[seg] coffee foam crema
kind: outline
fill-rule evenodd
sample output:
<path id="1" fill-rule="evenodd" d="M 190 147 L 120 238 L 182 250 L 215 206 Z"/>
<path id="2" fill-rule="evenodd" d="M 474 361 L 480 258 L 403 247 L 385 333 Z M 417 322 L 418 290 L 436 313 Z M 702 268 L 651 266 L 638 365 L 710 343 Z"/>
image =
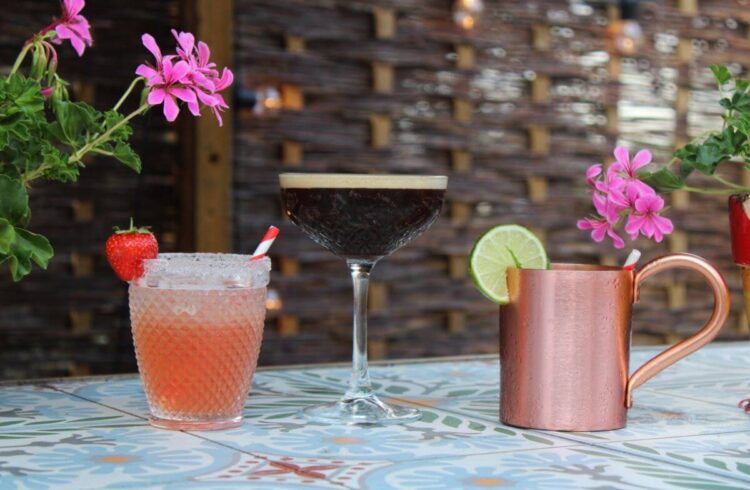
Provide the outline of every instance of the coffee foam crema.
<path id="1" fill-rule="evenodd" d="M 447 177 L 435 175 L 390 175 L 368 174 L 344 174 L 282 173 L 279 177 L 281 188 L 360 188 L 383 189 L 410 189 L 443 190 L 447 187 Z"/>

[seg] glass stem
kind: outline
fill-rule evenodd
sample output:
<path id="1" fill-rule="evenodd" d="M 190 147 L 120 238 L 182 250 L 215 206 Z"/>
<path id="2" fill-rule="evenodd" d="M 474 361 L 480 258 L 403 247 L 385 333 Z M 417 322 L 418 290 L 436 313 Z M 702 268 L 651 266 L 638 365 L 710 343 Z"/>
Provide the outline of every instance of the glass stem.
<path id="1" fill-rule="evenodd" d="M 352 276 L 354 298 L 353 309 L 353 341 L 352 372 L 349 387 L 343 398 L 347 399 L 358 398 L 369 395 L 372 391 L 368 368 L 367 337 L 367 315 L 369 279 L 370 273 L 375 264 L 374 262 L 365 262 L 350 260 L 346 261 Z"/>

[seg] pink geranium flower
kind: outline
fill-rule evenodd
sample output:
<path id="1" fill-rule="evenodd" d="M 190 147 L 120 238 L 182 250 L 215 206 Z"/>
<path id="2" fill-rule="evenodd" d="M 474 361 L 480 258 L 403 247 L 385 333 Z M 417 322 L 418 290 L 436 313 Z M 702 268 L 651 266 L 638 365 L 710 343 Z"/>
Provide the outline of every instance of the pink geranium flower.
<path id="1" fill-rule="evenodd" d="M 189 104 L 195 102 L 196 96 L 194 92 L 189 88 L 184 86 L 183 82 L 189 71 L 189 67 L 187 63 L 181 60 L 173 65 L 169 57 L 162 59 L 162 64 L 161 71 L 148 82 L 152 87 L 148 95 L 147 102 L 151 105 L 158 105 L 163 103 L 163 112 L 167 120 L 173 122 L 179 114 L 179 107 L 175 99 L 181 100 Z"/>
<path id="2" fill-rule="evenodd" d="M 605 172 L 601 164 L 592 165 L 587 170 L 585 176 L 587 185 L 592 188 L 592 203 L 596 211 L 596 215 L 577 221 L 577 228 L 584 230 L 591 230 L 591 237 L 599 243 L 606 235 L 611 237 L 616 248 L 622 248 L 625 241 L 614 231 L 623 218 L 627 218 L 625 230 L 633 241 L 641 234 L 658 242 L 662 241 L 664 235 L 673 232 L 672 222 L 659 214 L 664 206 L 664 202 L 649 185 L 639 179 L 637 175 L 638 170 L 651 162 L 652 156 L 648 150 L 640 150 L 631 161 L 627 149 L 623 147 L 617 147 L 614 152 L 617 161 Z"/>
<path id="3" fill-rule="evenodd" d="M 218 92 L 228 87 L 233 81 L 233 73 L 225 67 L 221 74 L 210 60 L 210 51 L 207 45 L 200 41 L 196 47 L 194 36 L 190 33 L 171 31 L 178 43 L 176 54 L 164 56 L 152 36 L 144 34 L 142 38 L 144 46 L 153 54 L 156 60 L 156 66 L 141 64 L 135 72 L 146 79 L 146 85 L 151 88 L 148 99 L 149 104 L 156 105 L 164 102 L 164 112 L 170 122 L 179 112 L 175 98 L 184 101 L 192 114 L 196 116 L 200 115 L 201 105 L 210 107 L 221 126 L 223 122 L 220 113 L 229 107 L 225 100 Z"/>
<path id="4" fill-rule="evenodd" d="M 663 235 L 671 233 L 674 229 L 673 224 L 669 219 L 662 216 L 658 213 L 664 208 L 664 200 L 657 195 L 646 195 L 638 198 L 635 204 L 635 212 L 629 216 L 628 221 L 625 227 L 625 231 L 630 235 L 631 239 L 636 239 L 639 233 L 649 238 L 653 238 L 657 242 L 663 241 Z"/>
<path id="5" fill-rule="evenodd" d="M 51 41 L 57 44 L 62 44 L 62 40 L 69 40 L 74 49 L 80 57 L 83 55 L 86 46 L 92 46 L 93 42 L 90 31 L 90 25 L 86 18 L 79 14 L 85 6 L 85 0 L 63 0 L 62 5 L 63 12 L 62 18 L 56 21 L 52 26 L 57 36 Z"/>
<path id="6" fill-rule="evenodd" d="M 612 240 L 615 248 L 623 248 L 625 244 L 623 239 L 619 236 L 613 228 L 613 224 L 606 219 L 599 219 L 585 218 L 578 221 L 577 224 L 578 229 L 583 230 L 591 230 L 591 236 L 594 241 L 599 242 L 603 241 L 605 236 L 609 236 Z"/>
<path id="7" fill-rule="evenodd" d="M 652 162 L 652 155 L 650 151 L 646 149 L 641 150 L 635 154 L 631 162 L 627 148 L 620 146 L 615 148 L 614 153 L 616 160 L 607 172 L 614 174 L 618 174 L 624 179 L 626 187 L 634 187 L 639 194 L 653 194 L 653 189 L 637 178 L 637 171 Z"/>

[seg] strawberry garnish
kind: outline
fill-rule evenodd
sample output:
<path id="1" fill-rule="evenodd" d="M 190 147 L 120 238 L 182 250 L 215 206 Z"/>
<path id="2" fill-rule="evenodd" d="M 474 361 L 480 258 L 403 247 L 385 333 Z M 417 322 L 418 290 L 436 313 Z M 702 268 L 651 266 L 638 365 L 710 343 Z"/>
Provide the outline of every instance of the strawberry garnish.
<path id="1" fill-rule="evenodd" d="M 129 282 L 143 275 L 143 260 L 156 258 L 158 254 L 158 244 L 155 237 L 148 228 L 135 228 L 131 218 L 130 227 L 124 231 L 116 227 L 114 232 L 108 239 L 105 245 L 105 250 L 108 261 L 114 271 L 120 279 Z"/>

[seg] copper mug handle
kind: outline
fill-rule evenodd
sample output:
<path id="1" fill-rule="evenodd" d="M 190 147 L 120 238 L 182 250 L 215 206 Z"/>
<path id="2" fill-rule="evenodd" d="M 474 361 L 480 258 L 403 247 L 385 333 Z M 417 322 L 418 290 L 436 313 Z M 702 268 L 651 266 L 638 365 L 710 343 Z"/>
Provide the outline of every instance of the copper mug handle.
<path id="1" fill-rule="evenodd" d="M 638 302 L 641 283 L 650 277 L 664 270 L 675 268 L 681 268 L 690 270 L 700 273 L 712 288 L 714 296 L 714 306 L 712 314 L 707 323 L 696 333 L 672 346 L 648 361 L 635 371 L 628 381 L 626 387 L 626 408 L 632 407 L 632 393 L 634 389 L 642 384 L 664 369 L 701 348 L 715 338 L 728 316 L 730 309 L 730 296 L 725 280 L 719 271 L 705 260 L 695 255 L 682 253 L 666 255 L 653 260 L 648 263 L 636 273 L 634 284 L 634 301 Z"/>

